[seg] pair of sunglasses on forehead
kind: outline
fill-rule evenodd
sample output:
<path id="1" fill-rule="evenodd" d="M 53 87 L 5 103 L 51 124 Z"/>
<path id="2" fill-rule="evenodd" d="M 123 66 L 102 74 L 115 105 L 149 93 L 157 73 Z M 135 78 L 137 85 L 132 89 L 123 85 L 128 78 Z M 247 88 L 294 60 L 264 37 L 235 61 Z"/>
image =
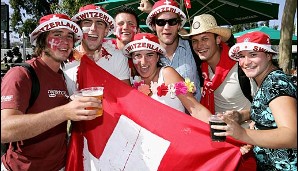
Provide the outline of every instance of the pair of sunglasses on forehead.
<path id="1" fill-rule="evenodd" d="M 181 20 L 177 18 L 173 18 L 171 19 L 167 19 L 169 20 L 163 19 L 155 19 L 155 24 L 159 26 L 164 26 L 168 23 L 171 27 L 172 26 L 176 25 L 181 22 Z"/>

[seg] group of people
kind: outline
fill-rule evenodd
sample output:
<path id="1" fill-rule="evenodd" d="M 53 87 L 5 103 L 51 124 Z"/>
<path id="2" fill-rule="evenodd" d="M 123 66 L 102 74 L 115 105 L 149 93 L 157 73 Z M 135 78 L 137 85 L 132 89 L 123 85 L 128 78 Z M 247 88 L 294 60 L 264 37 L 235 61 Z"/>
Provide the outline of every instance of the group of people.
<path id="1" fill-rule="evenodd" d="M 218 26 L 214 17 L 209 14 L 202 14 L 194 17 L 189 34 L 182 30 L 186 20 L 186 15 L 180 9 L 177 2 L 173 0 L 159 0 L 152 6 L 148 0 L 141 0 L 140 10 L 149 13 L 145 24 L 156 34 L 148 33 L 140 33 L 138 16 L 132 9 L 125 7 L 117 12 L 113 19 L 101 6 L 89 5 L 81 7 L 76 15 L 71 18 L 63 14 L 50 14 L 41 18 L 38 26 L 30 36 L 31 43 L 35 48 L 35 58 L 27 61 L 35 70 L 40 83 L 40 92 L 34 104 L 29 107 L 30 92 L 32 84 L 30 76 L 24 67 L 15 67 L 9 70 L 2 81 L 1 90 L 1 143 L 9 144 L 8 149 L 1 159 L 1 170 L 64 170 L 66 161 L 67 137 L 67 121 L 78 121 L 91 120 L 97 117 L 96 110 L 85 110 L 86 107 L 102 108 L 101 101 L 92 97 L 82 97 L 70 98 L 79 87 L 77 80 L 77 75 L 81 58 L 88 58 L 120 80 L 156 100 L 207 123 L 210 115 L 220 112 L 219 116 L 226 122 L 227 126 L 212 126 L 216 129 L 221 129 L 226 131 L 221 133 L 216 133 L 217 136 L 231 136 L 248 144 L 239 150 L 244 154 L 249 152 L 251 146 L 257 160 L 257 170 L 297 170 L 297 88 L 286 75 L 272 63 L 272 57 L 277 53 L 271 49 L 270 37 L 262 32 L 256 32 L 248 33 L 238 38 L 236 44 L 231 45 L 227 43 L 232 34 L 230 29 Z M 249 120 L 255 121 L 254 129 L 247 128 L 243 123 Z M 105 39 L 112 34 L 116 35 L 116 39 Z M 166 93 L 161 93 L 158 88 L 167 89 Z M 71 62 L 64 63 L 67 59 Z M 74 47 L 75 43 L 80 46 Z"/>

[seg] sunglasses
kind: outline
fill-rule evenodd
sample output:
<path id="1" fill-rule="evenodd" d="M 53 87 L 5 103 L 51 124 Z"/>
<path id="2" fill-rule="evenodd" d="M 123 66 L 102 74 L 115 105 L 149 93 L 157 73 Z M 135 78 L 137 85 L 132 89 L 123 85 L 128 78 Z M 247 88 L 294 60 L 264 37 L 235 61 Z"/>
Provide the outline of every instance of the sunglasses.
<path id="1" fill-rule="evenodd" d="M 177 24 L 182 20 L 176 19 L 178 18 L 174 18 L 172 19 L 167 19 L 169 20 L 161 19 L 155 19 L 155 24 L 159 26 L 165 26 L 167 22 L 170 26 L 178 25 Z"/>

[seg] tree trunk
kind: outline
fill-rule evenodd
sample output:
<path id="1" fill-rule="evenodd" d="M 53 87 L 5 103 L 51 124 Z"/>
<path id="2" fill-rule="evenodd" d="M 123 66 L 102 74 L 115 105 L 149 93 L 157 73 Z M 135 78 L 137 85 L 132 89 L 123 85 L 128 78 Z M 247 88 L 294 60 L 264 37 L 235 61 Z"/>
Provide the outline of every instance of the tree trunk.
<path id="1" fill-rule="evenodd" d="M 292 39 L 294 22 L 294 18 L 297 7 L 297 0 L 286 0 L 284 9 L 282 17 L 281 26 L 281 34 L 279 48 L 279 67 L 282 68 L 283 71 L 288 74 L 290 73 L 290 61 L 292 57 Z"/>

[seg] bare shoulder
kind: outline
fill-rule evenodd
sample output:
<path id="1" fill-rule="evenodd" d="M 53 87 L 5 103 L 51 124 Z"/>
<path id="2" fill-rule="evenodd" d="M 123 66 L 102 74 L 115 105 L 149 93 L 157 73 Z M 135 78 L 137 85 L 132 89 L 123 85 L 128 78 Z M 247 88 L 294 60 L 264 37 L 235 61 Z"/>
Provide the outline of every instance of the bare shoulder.
<path id="1" fill-rule="evenodd" d="M 162 72 L 166 85 L 167 84 L 175 83 L 180 81 L 184 81 L 184 80 L 177 71 L 173 68 L 169 66 L 167 68 L 166 66 L 163 70 L 163 74 Z"/>

